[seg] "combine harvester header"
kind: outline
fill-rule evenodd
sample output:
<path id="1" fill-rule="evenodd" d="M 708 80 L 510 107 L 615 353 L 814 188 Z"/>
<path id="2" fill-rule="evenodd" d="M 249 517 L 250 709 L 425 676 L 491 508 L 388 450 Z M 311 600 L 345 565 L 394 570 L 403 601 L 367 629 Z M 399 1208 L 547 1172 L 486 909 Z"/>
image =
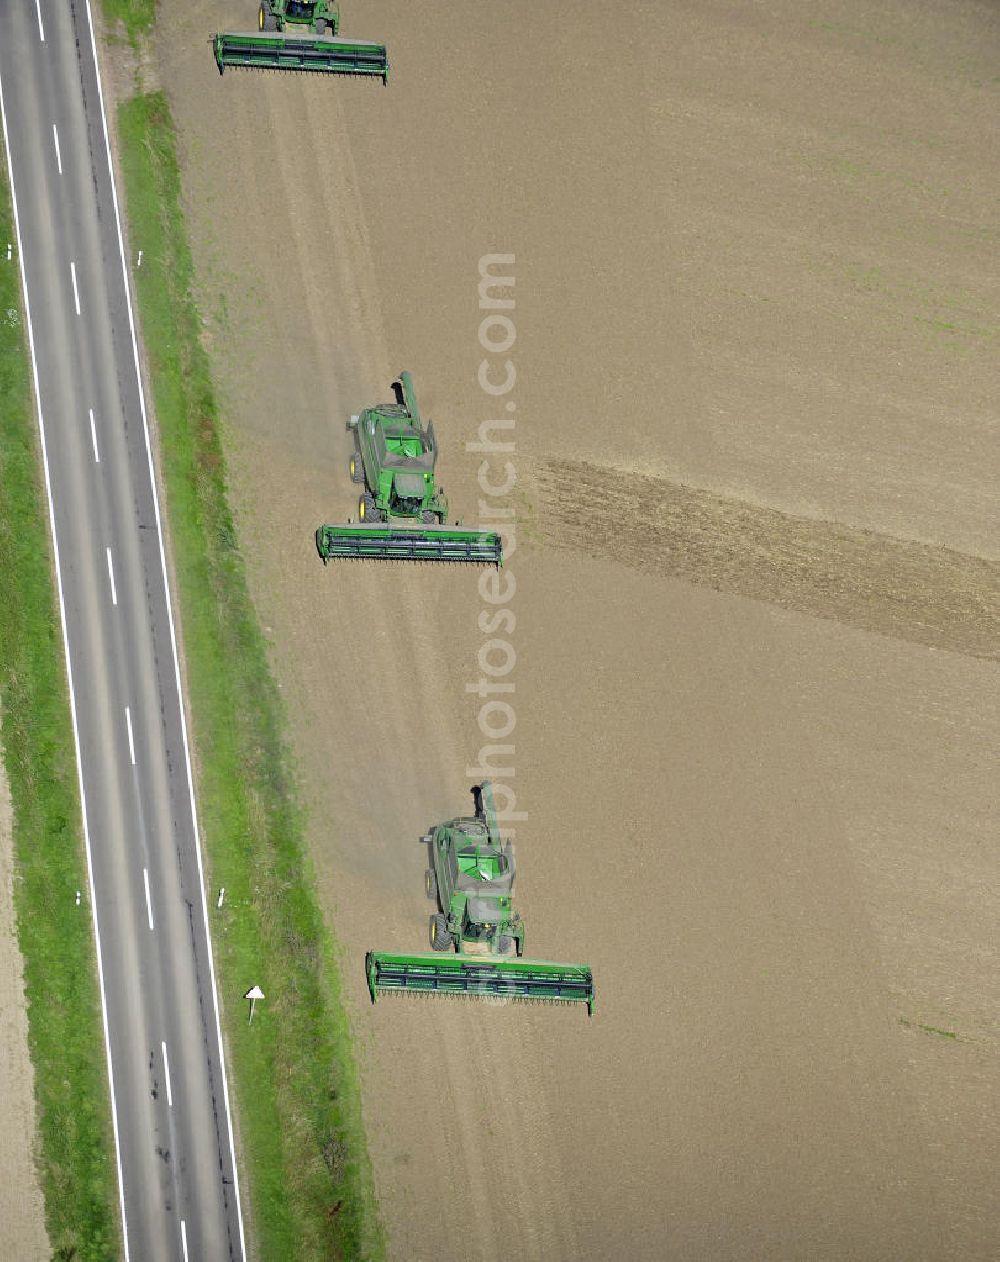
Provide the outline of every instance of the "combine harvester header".
<path id="1" fill-rule="evenodd" d="M 244 34 L 220 33 L 214 36 L 213 47 L 220 75 L 226 66 L 376 76 L 386 83 L 389 67 L 386 49 L 382 43 L 339 38 L 339 7 L 330 0 L 263 0 L 258 11 L 258 32 Z"/>
<path id="2" fill-rule="evenodd" d="M 341 39 L 289 37 L 278 35 L 242 34 L 219 33 L 214 38 L 214 51 L 220 75 L 227 66 L 268 69 L 308 71 L 326 73 L 377 76 L 386 84 L 389 70 L 386 47 L 378 43 Z"/>
<path id="3" fill-rule="evenodd" d="M 591 1015 L 595 1000 L 592 974 L 589 967 L 519 959 L 490 960 L 473 956 L 440 957 L 429 954 L 399 954 L 367 952 L 366 967 L 371 998 L 374 1003 L 378 992 L 432 993 L 481 997 L 586 1003 Z"/>
<path id="4" fill-rule="evenodd" d="M 354 433 L 354 450 L 349 463 L 351 481 L 364 486 L 358 505 L 358 524 L 320 526 L 316 532 L 316 547 L 325 564 L 332 558 L 366 558 L 466 562 L 502 566 L 502 540 L 498 532 L 447 526 L 448 501 L 435 479 L 438 450 L 432 423 L 422 424 L 410 373 L 403 371 L 396 386 L 396 402 L 372 406 L 348 421 L 348 429 Z"/>
<path id="5" fill-rule="evenodd" d="M 526 926 L 512 907 L 514 868 L 512 846 L 500 838 L 491 785 L 487 782 L 474 789 L 475 815 L 442 823 L 420 840 L 429 846 L 431 866 L 426 871 L 426 892 L 441 910 L 430 917 L 431 954 L 401 954 L 370 952 L 366 955 L 366 975 L 373 1004 L 380 992 L 456 995 L 551 1002 L 585 1003 L 591 1015 L 596 1001 L 590 966 L 522 959 Z"/>
<path id="6" fill-rule="evenodd" d="M 395 528 L 391 526 L 325 525 L 318 528 L 316 535 L 317 550 L 325 563 L 334 558 L 453 561 L 502 566 L 502 546 L 499 536 L 493 532 L 460 528 L 437 527 L 429 529 Z"/>

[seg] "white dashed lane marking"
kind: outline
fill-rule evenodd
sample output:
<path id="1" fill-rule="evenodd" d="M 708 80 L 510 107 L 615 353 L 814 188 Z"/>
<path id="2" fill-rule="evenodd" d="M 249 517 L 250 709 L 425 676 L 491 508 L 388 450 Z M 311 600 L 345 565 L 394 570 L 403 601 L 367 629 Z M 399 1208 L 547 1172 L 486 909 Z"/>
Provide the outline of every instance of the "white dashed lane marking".
<path id="1" fill-rule="evenodd" d="M 144 868 L 143 872 L 145 896 L 148 921 L 150 931 L 154 931 L 154 923 L 152 911 L 148 869 Z"/>
<path id="2" fill-rule="evenodd" d="M 108 572 L 112 599 L 113 605 L 117 606 L 117 596 L 111 549 L 107 546 L 106 551 Z"/>
<path id="3" fill-rule="evenodd" d="M 166 1091 L 168 1107 L 172 1107 L 172 1090 L 167 1051 L 165 1042 L 161 1042 L 161 1046 L 164 1069 Z"/>

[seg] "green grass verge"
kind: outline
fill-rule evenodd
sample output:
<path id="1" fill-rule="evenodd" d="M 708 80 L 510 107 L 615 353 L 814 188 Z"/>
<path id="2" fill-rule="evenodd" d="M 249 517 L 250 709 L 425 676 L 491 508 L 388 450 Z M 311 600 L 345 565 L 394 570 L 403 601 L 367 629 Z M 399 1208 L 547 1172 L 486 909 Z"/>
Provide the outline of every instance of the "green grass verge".
<path id="1" fill-rule="evenodd" d="M 44 1200 L 47 1231 L 56 1258 L 107 1259 L 119 1256 L 118 1194 L 92 925 L 86 902 L 76 909 L 74 891 L 87 889 L 78 783 L 60 624 L 54 588 L 25 330 L 21 319 L 19 272 L 16 257 L 9 263 L 0 258 L 0 574 L 4 579 L 0 604 L 0 740 L 12 798 L 17 932 L 23 959 L 38 1130 L 37 1160 Z M 14 241 L 11 207 L 4 162 L 0 157 L 0 241 Z"/>
<path id="2" fill-rule="evenodd" d="M 135 46 L 141 37 L 151 32 L 155 15 L 156 0 L 103 0 L 102 6 L 105 22 L 110 33 L 114 34 L 119 28 L 123 28 L 130 42 Z"/>
<path id="3" fill-rule="evenodd" d="M 192 265 L 182 213 L 173 124 L 163 93 L 136 96 L 119 108 L 118 123 L 132 245 L 143 250 L 143 267 L 136 272 L 140 317 L 156 410 L 197 755 L 199 805 L 213 887 L 226 886 L 225 905 L 212 924 L 238 1110 L 242 1168 L 249 1176 L 250 1217 L 263 1259 L 375 1258 L 384 1252 L 361 1117 L 359 1084 L 331 940 L 319 909 L 304 842 L 304 823 L 286 748 L 283 708 L 269 669 L 266 647 L 250 597 L 226 495 L 226 474 L 209 365 L 199 337 L 201 322 L 192 297 Z M 252 983 L 260 983 L 267 996 L 249 1027 L 241 994 Z"/>

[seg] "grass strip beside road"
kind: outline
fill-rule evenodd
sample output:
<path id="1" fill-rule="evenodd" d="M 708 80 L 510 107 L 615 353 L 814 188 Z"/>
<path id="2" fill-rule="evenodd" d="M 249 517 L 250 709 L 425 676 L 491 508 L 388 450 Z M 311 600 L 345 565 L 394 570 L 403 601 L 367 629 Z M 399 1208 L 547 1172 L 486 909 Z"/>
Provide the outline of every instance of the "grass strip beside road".
<path id="1" fill-rule="evenodd" d="M 123 28 L 130 43 L 135 47 L 141 37 L 151 32 L 155 16 L 156 0 L 103 0 L 103 12 L 107 28 L 112 33 Z"/>
<path id="2" fill-rule="evenodd" d="M 132 247 L 143 251 L 142 267 L 135 272 L 141 324 L 156 412 L 194 736 L 201 827 L 213 886 L 225 886 L 224 908 L 211 913 L 231 1073 L 235 1083 L 241 1168 L 248 1177 L 249 1220 L 262 1258 L 372 1258 L 384 1252 L 360 1107 L 360 1091 L 347 1019 L 342 1006 L 333 944 L 322 918 L 304 842 L 304 822 L 289 761 L 281 701 L 269 668 L 266 646 L 248 589 L 227 498 L 226 471 L 208 359 L 200 341 L 201 321 L 192 296 L 192 262 L 183 218 L 173 125 L 165 95 L 152 92 L 121 104 L 118 125 Z M 267 999 L 257 1004 L 252 1027 L 240 997 L 253 984 L 260 984 Z"/>
<path id="3" fill-rule="evenodd" d="M 49 1239 L 55 1259 L 96 1260 L 118 1258 L 121 1249 L 117 1180 L 93 931 L 86 900 L 76 907 L 75 892 L 88 890 L 77 772 L 61 628 L 55 591 L 30 374 L 27 331 L 23 326 L 17 253 L 8 261 L 0 255 L 0 574 L 4 575 L 0 610 L 0 738 L 13 807 L 15 905 L 28 1011 L 28 1039 L 34 1074 L 38 1135 L 36 1152 Z M 0 157 L 0 243 L 15 241 L 7 173 Z"/>

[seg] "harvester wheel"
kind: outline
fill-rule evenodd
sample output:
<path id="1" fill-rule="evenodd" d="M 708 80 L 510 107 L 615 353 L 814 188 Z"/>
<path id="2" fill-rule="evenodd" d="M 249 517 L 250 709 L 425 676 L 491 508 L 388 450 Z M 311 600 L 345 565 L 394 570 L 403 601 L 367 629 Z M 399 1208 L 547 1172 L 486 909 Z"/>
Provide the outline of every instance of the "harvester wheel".
<path id="1" fill-rule="evenodd" d="M 359 484 L 364 483 L 364 474 L 362 462 L 359 454 L 355 453 L 351 455 L 349 464 L 350 474 L 352 482 Z"/>
<path id="2" fill-rule="evenodd" d="M 430 917 L 430 942 L 433 950 L 441 952 L 447 951 L 452 948 L 453 941 L 452 934 L 448 931 L 446 917 L 440 913 Z"/>
<path id="3" fill-rule="evenodd" d="M 425 873 L 425 889 L 428 899 L 433 901 L 437 901 L 438 888 L 436 875 L 433 869 L 428 868 Z"/>
<path id="4" fill-rule="evenodd" d="M 277 19 L 272 13 L 270 3 L 266 0 L 262 0 L 259 10 L 259 31 L 276 31 L 278 26 Z"/>
<path id="5" fill-rule="evenodd" d="M 360 523 L 376 523 L 381 520 L 381 516 L 374 499 L 370 494 L 366 493 L 360 497 L 358 513 Z"/>
<path id="6" fill-rule="evenodd" d="M 501 955 L 507 955 L 510 953 L 512 945 L 512 938 L 507 935 L 501 935 L 498 940 L 498 953 Z"/>
<path id="7" fill-rule="evenodd" d="M 317 36 L 323 36 L 326 34 L 327 26 L 326 18 L 317 18 L 315 24 L 315 32 Z"/>
<path id="8" fill-rule="evenodd" d="M 432 511 L 423 511 L 421 515 L 421 522 L 426 525 L 433 525 L 437 524 L 438 519 L 436 514 Z"/>

